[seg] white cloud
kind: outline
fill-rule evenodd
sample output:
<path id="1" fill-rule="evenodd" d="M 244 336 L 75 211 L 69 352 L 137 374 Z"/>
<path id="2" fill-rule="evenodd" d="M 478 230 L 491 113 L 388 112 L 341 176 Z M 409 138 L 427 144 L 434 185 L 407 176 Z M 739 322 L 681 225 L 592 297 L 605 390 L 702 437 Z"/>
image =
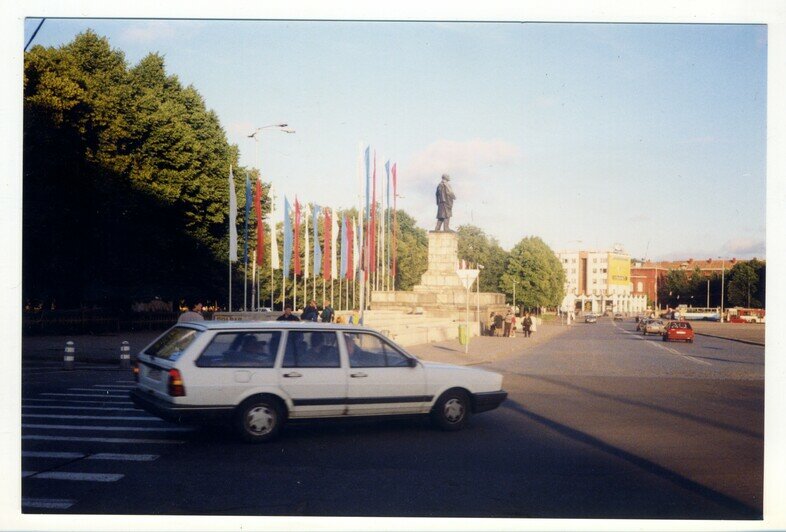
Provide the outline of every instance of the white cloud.
<path id="1" fill-rule="evenodd" d="M 751 258 L 753 257 L 764 258 L 766 250 L 766 243 L 763 238 L 743 237 L 738 237 L 727 241 L 723 247 L 724 255 L 740 258 Z"/>
<path id="2" fill-rule="evenodd" d="M 491 169 L 497 167 L 508 167 L 516 163 L 522 158 L 517 146 L 501 140 L 486 140 L 476 139 L 468 141 L 439 140 L 429 145 L 422 151 L 414 155 L 407 165 L 408 171 L 413 181 L 421 182 L 426 181 L 431 182 L 438 178 L 444 173 L 454 175 L 458 178 L 468 178 L 487 173 Z"/>

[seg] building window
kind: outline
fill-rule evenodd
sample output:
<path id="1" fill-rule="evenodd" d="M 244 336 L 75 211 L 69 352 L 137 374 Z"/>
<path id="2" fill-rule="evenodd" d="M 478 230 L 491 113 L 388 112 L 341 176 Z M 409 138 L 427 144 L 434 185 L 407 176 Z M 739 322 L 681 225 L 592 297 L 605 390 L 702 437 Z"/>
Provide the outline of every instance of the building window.
<path id="1" fill-rule="evenodd" d="M 602 268 L 604 269 L 601 269 L 602 274 L 603 273 L 607 273 L 607 269 L 606 268 Z"/>
<path id="2" fill-rule="evenodd" d="M 597 279 L 593 279 L 593 284 L 597 284 Z"/>
<path id="3" fill-rule="evenodd" d="M 643 292 L 643 284 L 640 280 L 637 284 L 637 292 Z"/>

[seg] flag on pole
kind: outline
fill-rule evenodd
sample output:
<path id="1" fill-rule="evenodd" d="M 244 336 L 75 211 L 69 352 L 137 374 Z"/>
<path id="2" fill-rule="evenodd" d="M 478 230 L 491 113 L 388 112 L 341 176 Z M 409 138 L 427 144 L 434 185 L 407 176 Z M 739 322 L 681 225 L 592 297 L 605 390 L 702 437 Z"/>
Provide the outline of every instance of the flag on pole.
<path id="1" fill-rule="evenodd" d="M 255 212 L 257 223 L 257 242 L 255 259 L 257 265 L 261 266 L 263 264 L 264 254 L 264 223 L 261 206 L 262 188 L 261 181 L 257 178 L 255 185 L 255 199 L 254 203 L 255 207 Z"/>
<path id="2" fill-rule="evenodd" d="M 272 185 L 269 190 L 269 194 L 271 199 L 270 205 L 271 205 L 270 221 L 271 247 L 271 270 L 276 270 L 280 269 L 280 261 L 276 228 L 277 212 L 273 198 Z"/>
<path id="3" fill-rule="evenodd" d="M 360 259 L 358 243 L 359 239 L 358 230 L 358 226 L 354 217 L 352 220 L 352 250 L 353 254 L 352 269 L 352 279 L 356 278 L 356 274 L 358 270 Z"/>
<path id="4" fill-rule="evenodd" d="M 324 213 L 323 236 L 324 259 L 323 264 L 323 280 L 331 280 L 330 274 L 332 270 L 331 263 L 332 254 L 331 249 L 332 238 L 331 233 L 332 227 L 331 216 L 331 212 L 329 208 L 325 208 Z"/>
<path id="5" fill-rule="evenodd" d="M 346 216 L 342 217 L 341 234 L 341 251 L 340 268 L 339 277 L 342 278 L 346 277 L 347 269 L 348 250 L 347 245 L 348 241 L 347 236 L 347 223 Z"/>
<path id="6" fill-rule="evenodd" d="M 229 185 L 229 261 L 234 262 L 238 261 L 237 248 L 237 238 L 238 238 L 236 225 L 237 209 L 237 202 L 233 172 L 231 164 L 228 181 Z"/>
<path id="7" fill-rule="evenodd" d="M 335 209 L 331 207 L 331 260 L 330 279 L 334 279 L 338 277 L 337 272 L 338 267 L 337 256 L 338 249 L 337 240 L 338 234 L 337 219 Z"/>
<path id="8" fill-rule="evenodd" d="M 386 173 L 386 198 L 384 214 L 385 225 L 384 236 L 385 241 L 384 248 L 384 267 L 386 275 L 390 273 L 390 249 L 391 245 L 390 240 L 390 207 L 391 209 L 390 199 L 391 189 L 390 160 L 387 160 L 385 165 Z"/>
<path id="9" fill-rule="evenodd" d="M 288 278 L 292 254 L 292 231 L 290 215 L 291 208 L 286 196 L 284 199 L 285 204 L 284 217 L 284 239 L 283 243 L 284 247 L 283 264 L 283 272 L 284 278 Z"/>
<path id="10" fill-rule="evenodd" d="M 366 200 L 365 205 L 365 210 L 363 214 L 363 219 L 361 224 L 361 240 L 360 244 L 363 249 L 363 257 L 361 269 L 367 271 L 369 267 L 369 234 L 371 210 L 370 209 L 371 175 L 370 170 L 370 145 L 365 148 L 365 173 L 366 177 L 365 196 Z"/>
<path id="11" fill-rule="evenodd" d="M 306 204 L 306 207 L 303 212 L 304 224 L 304 265 L 304 278 L 309 278 L 309 264 L 310 260 L 309 239 L 309 232 L 308 225 L 309 211 Z"/>
<path id="12" fill-rule="evenodd" d="M 354 217 L 352 220 L 346 219 L 345 222 L 347 231 L 346 246 L 346 253 L 347 255 L 344 274 L 347 279 L 354 279 L 355 265 L 355 255 L 356 239 L 354 228 Z"/>
<path id="13" fill-rule="evenodd" d="M 251 211 L 252 199 L 251 186 L 248 174 L 246 172 L 245 181 L 245 208 L 244 231 L 244 263 L 247 267 L 248 261 L 248 238 L 249 220 Z"/>
<path id="14" fill-rule="evenodd" d="M 372 183 L 372 194 L 370 218 L 368 233 L 369 249 L 369 272 L 376 272 L 376 209 L 376 152 L 374 152 Z"/>
<path id="15" fill-rule="evenodd" d="M 301 216 L 300 209 L 300 205 L 296 197 L 295 201 L 294 220 L 294 273 L 296 276 L 301 274 L 300 249 L 300 227 L 301 223 L 300 216 Z"/>
<path id="16" fill-rule="evenodd" d="M 313 203 L 312 210 L 313 238 L 313 276 L 316 277 L 318 276 L 322 267 L 322 256 L 318 238 L 318 218 L 321 207 Z"/>

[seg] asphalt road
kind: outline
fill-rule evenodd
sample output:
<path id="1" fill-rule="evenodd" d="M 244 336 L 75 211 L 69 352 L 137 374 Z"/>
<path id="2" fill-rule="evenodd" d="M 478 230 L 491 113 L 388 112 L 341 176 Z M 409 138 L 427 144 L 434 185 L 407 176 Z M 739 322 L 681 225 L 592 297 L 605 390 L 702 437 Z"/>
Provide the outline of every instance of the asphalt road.
<path id="1" fill-rule="evenodd" d="M 762 515 L 764 348 L 721 339 L 698 337 L 694 344 L 675 344 L 634 334 L 632 321 L 616 324 L 604 319 L 596 325 L 579 324 L 533 349 L 503 357 L 487 367 L 503 372 L 510 399 L 497 410 L 476 416 L 467 430 L 453 434 L 436 431 L 423 419 L 322 422 L 288 426 L 280 440 L 263 446 L 238 443 L 224 431 L 175 426 L 133 409 L 127 398 L 132 374 L 107 366 L 82 366 L 72 373 L 36 360 L 23 367 L 22 512 L 30 513 L 110 514 L 357 516 L 756 519 Z"/>

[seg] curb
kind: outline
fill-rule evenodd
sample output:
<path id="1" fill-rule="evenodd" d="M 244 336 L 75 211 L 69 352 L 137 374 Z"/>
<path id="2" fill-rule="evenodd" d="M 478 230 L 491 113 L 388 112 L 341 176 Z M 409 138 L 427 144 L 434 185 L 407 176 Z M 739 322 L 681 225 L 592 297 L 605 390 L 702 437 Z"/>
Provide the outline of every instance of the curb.
<path id="1" fill-rule="evenodd" d="M 698 335 L 715 338 L 728 340 L 751 345 L 755 345 L 765 347 L 765 343 L 762 343 L 753 341 L 745 340 L 734 338 L 724 336 L 712 335 L 714 334 L 701 333 L 694 331 L 696 335 Z"/>

